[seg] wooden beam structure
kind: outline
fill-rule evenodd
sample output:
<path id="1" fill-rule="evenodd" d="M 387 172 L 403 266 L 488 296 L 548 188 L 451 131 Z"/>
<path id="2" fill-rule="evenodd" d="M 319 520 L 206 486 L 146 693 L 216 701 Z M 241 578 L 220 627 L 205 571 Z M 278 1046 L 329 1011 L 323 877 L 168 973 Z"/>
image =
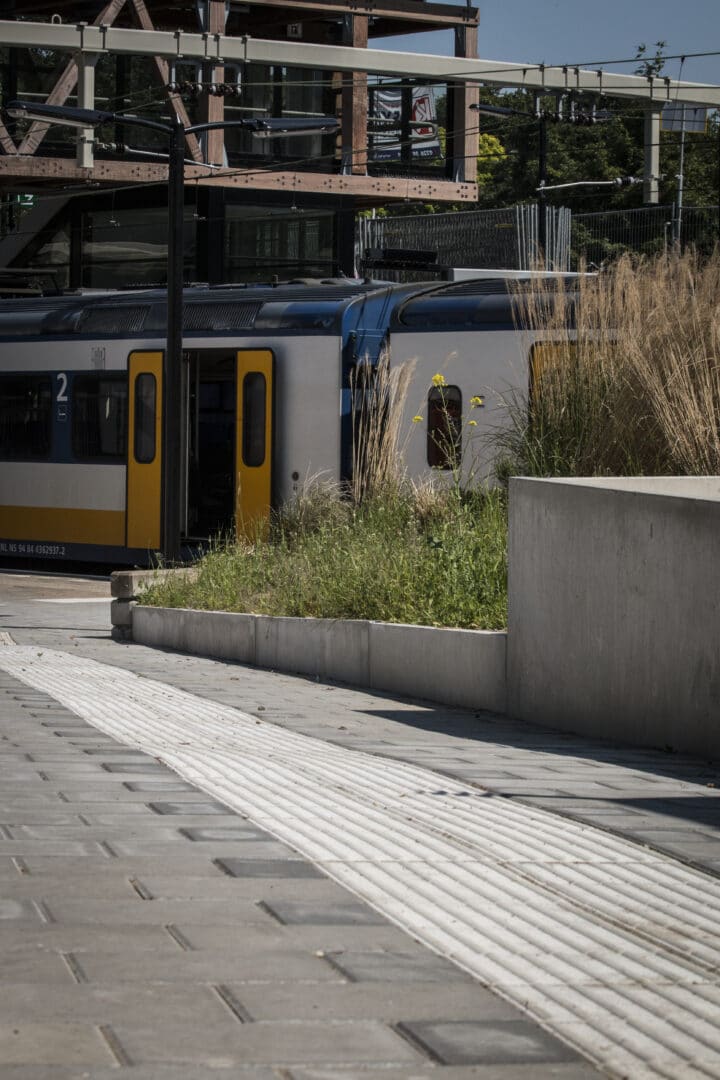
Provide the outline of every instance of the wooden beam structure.
<path id="1" fill-rule="evenodd" d="M 381 205 L 391 200 L 464 202 L 471 203 L 477 200 L 477 184 L 427 179 L 292 171 L 285 169 L 232 168 L 212 169 L 206 165 L 187 163 L 184 182 L 204 187 L 250 190 L 349 196 L 366 206 Z M 115 161 L 96 158 L 92 169 L 81 169 L 72 158 L 43 158 L 9 155 L 0 157 L 0 190 L 25 190 L 28 184 L 48 191 L 77 193 L 81 186 L 86 190 L 111 185 L 166 183 L 168 174 L 167 165 L 143 162 Z"/>
<path id="2" fill-rule="evenodd" d="M 343 170 L 362 175 L 367 172 L 367 142 L 368 110 L 367 75 L 363 72 L 344 73 L 342 77 L 341 105 Z M 368 16 L 353 14 L 346 16 L 345 27 L 345 43 L 357 49 L 366 49 L 368 42 Z"/>
<path id="3" fill-rule="evenodd" d="M 158 55 L 153 56 L 162 83 L 169 100 L 176 113 L 180 118 L 184 126 L 190 126 L 190 119 L 183 101 L 180 95 L 167 89 L 169 81 L 169 66 L 167 60 Z M 144 0 L 131 0 L 132 8 L 142 30 L 149 33 L 155 30 L 153 23 Z M 186 140 L 190 155 L 194 161 L 200 162 L 204 159 L 197 137 L 193 134 L 187 134 Z"/>

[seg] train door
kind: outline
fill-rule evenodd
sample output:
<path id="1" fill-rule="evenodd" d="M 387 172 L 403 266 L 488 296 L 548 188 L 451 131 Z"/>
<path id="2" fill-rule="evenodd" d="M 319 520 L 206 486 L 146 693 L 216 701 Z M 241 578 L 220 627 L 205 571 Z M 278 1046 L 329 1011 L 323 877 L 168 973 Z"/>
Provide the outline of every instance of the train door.
<path id="1" fill-rule="evenodd" d="M 235 515 L 237 535 L 251 537 L 260 522 L 267 519 L 271 507 L 272 485 L 273 409 L 274 384 L 273 353 L 266 349 L 238 351 L 236 359 L 237 384 L 236 415 L 237 432 L 236 441 Z"/>
<path id="2" fill-rule="evenodd" d="M 129 356 L 128 463 L 127 472 L 126 543 L 128 547 L 150 551 L 159 550 L 161 541 L 161 488 L 162 360 L 162 352 L 136 352 Z"/>
<path id="3" fill-rule="evenodd" d="M 203 350 L 188 352 L 187 425 L 187 538 L 191 540 L 230 535 L 234 523 L 238 535 L 249 535 L 257 521 L 267 516 L 271 501 L 273 358 L 270 350 Z"/>

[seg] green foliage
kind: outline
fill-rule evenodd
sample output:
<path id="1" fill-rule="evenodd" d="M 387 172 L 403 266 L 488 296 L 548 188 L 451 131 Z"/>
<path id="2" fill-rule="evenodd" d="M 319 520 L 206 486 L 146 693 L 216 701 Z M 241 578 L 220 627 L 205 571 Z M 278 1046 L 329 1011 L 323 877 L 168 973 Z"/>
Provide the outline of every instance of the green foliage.
<path id="1" fill-rule="evenodd" d="M 548 185 L 587 180 L 609 180 L 621 176 L 642 176 L 644 164 L 644 104 L 626 99 L 607 98 L 601 103 L 610 113 L 610 119 L 587 126 L 549 120 L 547 124 L 547 181 Z M 487 209 L 536 200 L 539 172 L 539 126 L 534 117 L 534 97 L 530 92 L 519 90 L 507 93 L 485 88 L 481 92 L 481 102 L 511 107 L 527 114 L 527 119 L 521 116 L 502 117 L 479 113 L 481 133 L 498 137 L 505 151 L 502 159 L 492 166 L 491 176 L 480 185 L 478 205 Z M 689 206 L 718 205 L 717 152 L 720 118 L 717 112 L 710 115 L 706 134 L 691 134 L 686 137 L 685 160 L 684 203 Z M 584 188 L 565 190 L 549 197 L 579 213 L 604 210 L 637 208 L 642 205 L 642 184 L 617 190 Z M 676 199 L 680 138 L 678 132 L 662 132 L 660 154 L 661 169 L 660 202 L 671 203 Z M 554 112 L 556 99 L 549 97 L 541 102 L 550 115 Z M 650 67 L 660 61 L 653 59 L 644 62 Z"/>
<path id="2" fill-rule="evenodd" d="M 141 602 L 155 605 L 291 616 L 378 620 L 428 625 L 496 629 L 506 623 L 506 507 L 501 492 L 417 489 L 404 485 L 367 499 L 358 507 L 327 488 L 317 487 L 275 518 L 269 536 L 249 546 L 233 544 L 219 545 L 200 562 L 196 579 L 173 577 L 144 594 Z"/>

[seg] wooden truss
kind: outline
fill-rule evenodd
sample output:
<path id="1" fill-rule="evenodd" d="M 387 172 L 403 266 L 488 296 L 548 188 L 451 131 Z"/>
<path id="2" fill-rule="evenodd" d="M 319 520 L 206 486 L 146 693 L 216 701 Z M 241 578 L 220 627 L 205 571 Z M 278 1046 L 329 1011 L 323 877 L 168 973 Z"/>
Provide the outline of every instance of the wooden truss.
<path id="1" fill-rule="evenodd" d="M 352 196 L 353 202 L 370 206 L 397 200 L 471 202 L 476 200 L 477 119 L 469 107 L 477 98 L 477 90 L 468 83 L 454 84 L 447 98 L 450 132 L 448 149 L 454 161 L 453 180 L 376 177 L 367 175 L 368 98 L 366 73 L 344 70 L 335 76 L 340 93 L 342 155 L 347 164 L 342 173 L 229 168 L 225 166 L 223 130 L 209 131 L 203 149 L 194 135 L 187 135 L 186 181 L 210 187 Z M 288 21 L 313 12 L 319 17 L 343 15 L 340 50 L 350 48 L 362 55 L 368 44 L 370 18 L 388 21 L 394 32 L 416 28 L 454 27 L 457 57 L 475 58 L 477 47 L 477 15 L 474 9 L 412 0 L 286 0 L 248 0 L 251 14 L 283 21 L 283 32 Z M 167 179 L 167 167 L 162 163 L 108 160 L 95 156 L 92 129 L 80 133 L 76 161 L 38 153 L 49 125 L 35 120 L 17 146 L 0 120 L 0 189 L 13 190 L 30 186 L 66 186 L 71 184 L 156 183 Z M 69 61 L 47 99 L 47 104 L 64 105 L 76 89 L 79 106 L 94 108 L 94 71 L 96 56 L 81 50 Z M 90 25 L 105 36 L 122 11 L 130 13 L 137 28 L 151 36 L 157 32 L 146 0 L 107 0 Z M 155 54 L 154 61 L 160 82 L 172 108 L 186 127 L 191 123 L 181 96 L 169 88 L 170 71 L 167 57 Z M 226 5 L 223 0 L 206 0 L 205 35 L 216 40 L 225 32 Z M 202 121 L 223 121 L 224 97 L 205 93 L 202 99 Z M 224 82 L 222 57 L 210 60 L 210 82 Z"/>

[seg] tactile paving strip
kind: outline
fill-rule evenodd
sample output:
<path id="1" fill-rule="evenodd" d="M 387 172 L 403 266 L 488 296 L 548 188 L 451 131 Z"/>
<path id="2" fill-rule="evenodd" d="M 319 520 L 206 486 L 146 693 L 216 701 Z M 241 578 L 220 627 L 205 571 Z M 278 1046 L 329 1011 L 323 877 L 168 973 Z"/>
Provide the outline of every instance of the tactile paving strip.
<path id="1" fill-rule="evenodd" d="M 720 881 L 651 850 L 580 823 L 454 782 L 431 771 L 330 745 L 108 665 L 36 648 L 10 647 L 0 650 L 0 666 L 29 685 L 41 689 L 103 731 L 161 759 L 180 774 L 291 845 L 384 914 L 507 998 L 612 1074 L 625 1077 L 720 1077 Z"/>

